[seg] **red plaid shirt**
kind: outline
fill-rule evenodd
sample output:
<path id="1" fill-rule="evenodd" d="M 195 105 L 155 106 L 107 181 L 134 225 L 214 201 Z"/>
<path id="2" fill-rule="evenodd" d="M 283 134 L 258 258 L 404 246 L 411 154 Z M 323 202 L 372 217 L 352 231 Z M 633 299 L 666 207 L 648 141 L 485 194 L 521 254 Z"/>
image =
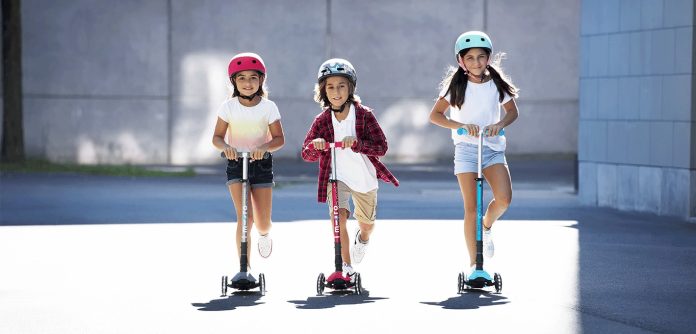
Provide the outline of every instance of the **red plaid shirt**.
<path id="1" fill-rule="evenodd" d="M 375 117 L 370 109 L 358 103 L 354 103 L 356 115 L 356 131 L 357 141 L 352 150 L 357 153 L 365 154 L 375 167 L 377 178 L 386 182 L 390 182 L 397 186 L 399 182 L 383 163 L 379 161 L 379 157 L 385 155 L 388 149 L 387 140 Z M 323 138 L 329 143 L 334 141 L 334 132 L 331 115 L 331 111 L 328 108 L 316 116 L 305 138 L 301 154 L 304 161 L 313 162 L 319 160 L 318 189 L 318 202 L 327 202 L 327 189 L 331 166 L 330 150 L 320 151 L 308 148 L 311 141 L 317 138 Z"/>

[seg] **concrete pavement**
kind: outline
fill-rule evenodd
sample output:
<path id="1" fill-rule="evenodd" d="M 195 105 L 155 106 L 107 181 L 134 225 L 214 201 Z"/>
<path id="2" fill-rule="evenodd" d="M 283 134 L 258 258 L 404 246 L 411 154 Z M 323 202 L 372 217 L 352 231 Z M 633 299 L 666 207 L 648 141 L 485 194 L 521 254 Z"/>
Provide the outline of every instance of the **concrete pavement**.
<path id="1" fill-rule="evenodd" d="M 315 296 L 316 275 L 331 270 L 333 253 L 326 207 L 315 202 L 316 186 L 313 180 L 316 166 L 293 165 L 296 171 L 277 169 L 278 186 L 274 192 L 274 254 L 266 261 L 253 254 L 252 271 L 266 273 L 268 295 L 242 294 L 220 297 L 220 275 L 232 275 L 238 270 L 233 241 L 232 207 L 219 175 L 205 175 L 192 178 L 128 178 L 73 175 L 0 175 L 0 320 L 0 333 L 206 333 L 242 331 L 317 333 L 365 326 L 369 332 L 435 331 L 440 332 L 471 331 L 555 333 L 689 333 L 696 324 L 692 314 L 696 314 L 696 226 L 669 218 L 579 206 L 573 191 L 571 163 L 511 162 L 515 193 L 511 209 L 495 226 L 496 258 L 486 263 L 486 269 L 503 274 L 503 293 L 456 293 L 456 276 L 464 266 L 461 198 L 447 164 L 392 166 L 403 185 L 397 188 L 381 183 L 377 226 L 366 258 L 358 267 L 368 294 Z"/>

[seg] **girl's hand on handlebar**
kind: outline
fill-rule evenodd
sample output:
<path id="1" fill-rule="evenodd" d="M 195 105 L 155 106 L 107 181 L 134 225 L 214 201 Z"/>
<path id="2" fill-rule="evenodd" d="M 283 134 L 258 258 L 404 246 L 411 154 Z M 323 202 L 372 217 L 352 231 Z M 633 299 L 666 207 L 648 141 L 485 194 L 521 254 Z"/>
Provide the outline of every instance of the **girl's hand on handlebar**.
<path id="1" fill-rule="evenodd" d="M 353 144 L 357 141 L 356 137 L 350 136 L 346 137 L 344 137 L 342 141 L 343 145 L 343 149 L 350 148 L 354 145 Z"/>
<path id="2" fill-rule="evenodd" d="M 467 135 L 475 137 L 478 137 L 479 133 L 479 126 L 475 124 L 463 124 L 462 127 L 463 128 L 467 131 Z"/>
<path id="3" fill-rule="evenodd" d="M 317 138 L 313 140 L 311 142 L 315 150 L 321 151 L 325 149 L 327 147 L 326 145 L 326 141 L 322 138 Z"/>
<path id="4" fill-rule="evenodd" d="M 251 152 L 250 157 L 253 160 L 262 160 L 264 157 L 264 155 L 267 151 L 268 150 L 264 147 L 266 146 L 262 146 L 258 147 Z"/>
<path id="5" fill-rule="evenodd" d="M 226 145 L 226 146 L 223 150 L 223 152 L 228 160 L 233 160 L 237 159 L 238 155 L 238 153 L 235 148 L 232 147 L 228 145 Z"/>
<path id="6" fill-rule="evenodd" d="M 492 124 L 485 127 L 484 134 L 489 137 L 496 136 L 498 136 L 501 131 L 503 128 L 503 126 L 499 124 L 495 123 L 497 124 Z"/>

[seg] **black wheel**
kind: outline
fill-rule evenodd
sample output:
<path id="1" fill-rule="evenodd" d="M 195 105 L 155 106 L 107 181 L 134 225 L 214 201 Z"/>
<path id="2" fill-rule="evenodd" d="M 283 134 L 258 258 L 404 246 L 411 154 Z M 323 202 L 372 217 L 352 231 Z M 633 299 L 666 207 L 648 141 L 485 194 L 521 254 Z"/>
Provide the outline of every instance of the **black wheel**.
<path id="1" fill-rule="evenodd" d="M 322 273 L 320 273 L 317 279 L 316 287 L 317 291 L 317 295 L 323 295 L 323 293 L 325 286 L 325 275 Z"/>
<path id="2" fill-rule="evenodd" d="M 222 276 L 221 289 L 221 296 L 223 297 L 227 295 L 227 291 L 228 285 L 227 286 L 228 281 L 228 277 L 226 276 Z"/>
<path id="3" fill-rule="evenodd" d="M 260 292 L 262 296 L 265 296 L 266 290 L 265 275 L 262 273 L 260 273 L 259 276 L 259 284 Z"/>
<path id="4" fill-rule="evenodd" d="M 360 295 L 362 292 L 361 276 L 360 273 L 355 273 L 355 275 L 354 290 L 356 294 Z"/>
<path id="5" fill-rule="evenodd" d="M 494 276 L 494 284 L 496 293 L 500 293 L 502 290 L 502 278 L 500 274 L 499 273 L 495 273 Z"/>
<path id="6" fill-rule="evenodd" d="M 458 288 L 457 293 L 459 293 L 459 294 L 463 293 L 464 288 L 464 274 L 460 272 L 458 276 Z"/>

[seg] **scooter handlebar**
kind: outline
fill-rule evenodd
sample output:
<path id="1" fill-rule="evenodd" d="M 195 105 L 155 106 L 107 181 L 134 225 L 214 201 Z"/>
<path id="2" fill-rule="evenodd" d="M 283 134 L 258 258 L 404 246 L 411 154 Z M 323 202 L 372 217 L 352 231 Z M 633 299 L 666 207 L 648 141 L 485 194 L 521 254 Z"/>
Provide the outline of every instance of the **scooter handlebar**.
<path id="1" fill-rule="evenodd" d="M 467 135 L 468 133 L 468 131 L 464 128 L 458 128 L 457 130 L 457 134 L 460 135 Z M 501 136 L 505 134 L 505 130 L 504 129 L 500 129 L 502 130 L 498 133 L 498 136 Z"/>
<path id="2" fill-rule="evenodd" d="M 249 153 L 251 152 L 246 152 L 238 151 L 238 155 L 237 160 L 242 159 L 244 153 Z M 270 152 L 265 152 L 262 159 L 268 159 L 270 156 Z M 222 158 L 226 158 L 225 154 L 224 152 L 220 152 L 221 159 Z"/>
<path id="3" fill-rule="evenodd" d="M 343 148 L 343 142 L 339 141 L 340 142 L 336 142 L 328 143 L 328 147 L 326 148 Z M 313 143 L 309 143 L 308 148 L 310 149 L 314 149 L 314 147 Z"/>

